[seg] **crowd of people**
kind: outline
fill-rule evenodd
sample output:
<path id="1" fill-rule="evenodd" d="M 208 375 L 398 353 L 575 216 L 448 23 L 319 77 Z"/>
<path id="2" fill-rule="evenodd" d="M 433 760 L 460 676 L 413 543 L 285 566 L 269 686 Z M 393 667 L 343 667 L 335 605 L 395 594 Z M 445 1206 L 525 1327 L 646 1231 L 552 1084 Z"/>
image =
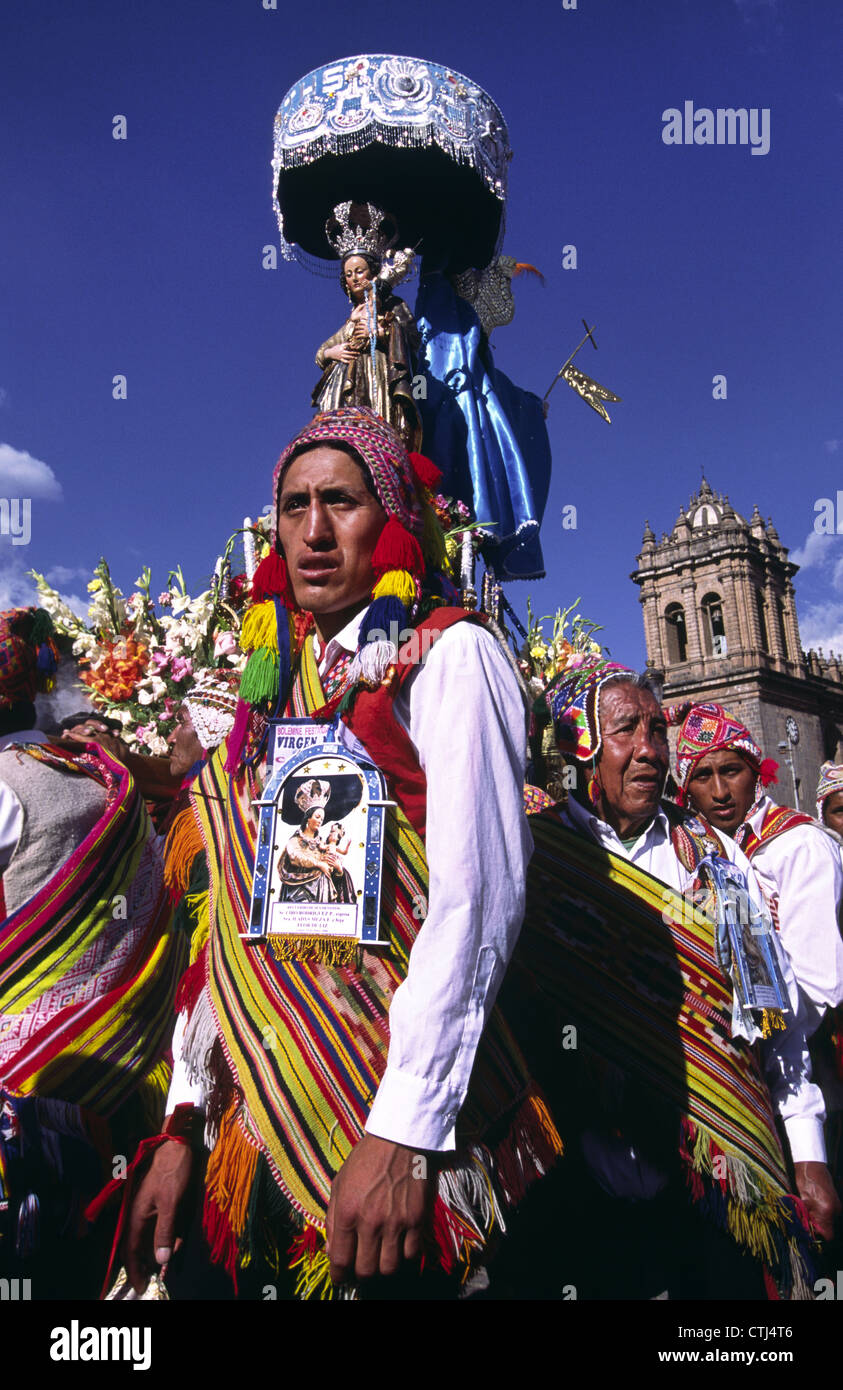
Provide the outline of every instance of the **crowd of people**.
<path id="1" fill-rule="evenodd" d="M 241 675 L 223 661 L 201 673 L 176 714 L 166 758 L 128 751 L 113 724 L 88 709 L 48 733 L 35 728 L 35 700 L 60 658 L 46 613 L 27 608 L 0 614 L 0 1274 L 30 1278 L 33 1298 L 214 1298 L 509 1299 L 810 1299 L 835 1243 L 841 1208 L 843 765 L 824 764 L 813 817 L 771 800 L 775 769 L 742 722 L 715 703 L 663 709 L 650 679 L 594 653 L 574 653 L 536 701 L 495 621 L 461 605 L 433 506 L 438 470 L 366 405 L 321 410 L 283 451 L 273 478 L 273 541 L 255 573 L 239 641 L 249 659 Z M 273 729 L 284 718 L 340 727 L 384 777 L 390 803 L 384 829 L 379 942 L 332 955 L 305 935 L 279 949 L 250 933 L 259 823 Z M 298 909 L 355 902 L 346 835 L 327 780 L 302 783 L 277 863 L 283 898 Z M 561 802 L 536 783 L 537 750 L 548 727 L 569 775 Z M 678 727 L 672 769 L 668 726 Z"/>

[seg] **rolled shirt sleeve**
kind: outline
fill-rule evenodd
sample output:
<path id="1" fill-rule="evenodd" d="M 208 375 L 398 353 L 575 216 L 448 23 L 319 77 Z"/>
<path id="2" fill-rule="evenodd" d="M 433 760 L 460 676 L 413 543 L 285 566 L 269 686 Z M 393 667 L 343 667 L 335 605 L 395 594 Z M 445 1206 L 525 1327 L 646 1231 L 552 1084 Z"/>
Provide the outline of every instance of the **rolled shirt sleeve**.
<path id="1" fill-rule="evenodd" d="M 369 1116 L 366 1131 L 394 1142 L 429 1150 L 449 1150 L 455 1147 L 454 1125 L 465 1098 L 477 1047 L 520 930 L 524 912 L 526 868 L 533 846 L 522 804 L 527 735 L 525 710 L 518 684 L 494 637 L 476 625 L 464 621 L 442 634 L 394 703 L 395 714 L 412 739 L 427 780 L 426 854 L 429 867 L 429 897 L 419 910 L 424 919 L 411 952 L 408 974 L 391 1001 L 388 1063 Z"/>

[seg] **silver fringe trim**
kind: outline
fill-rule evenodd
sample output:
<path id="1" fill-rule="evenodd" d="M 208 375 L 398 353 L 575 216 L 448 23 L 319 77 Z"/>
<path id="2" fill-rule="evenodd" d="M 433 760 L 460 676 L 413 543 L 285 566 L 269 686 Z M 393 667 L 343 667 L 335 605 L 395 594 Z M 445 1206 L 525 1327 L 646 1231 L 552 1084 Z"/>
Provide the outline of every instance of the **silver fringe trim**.
<path id="1" fill-rule="evenodd" d="M 183 1037 L 182 1057 L 190 1081 L 201 1085 L 206 1096 L 211 1091 L 213 1082 L 209 1066 L 211 1049 L 218 1036 L 216 1022 L 212 1009 L 209 989 L 207 983 L 196 1001 Z M 217 1138 L 217 1129 L 207 1122 L 204 1135 L 206 1145 L 209 1149 L 213 1148 Z"/>

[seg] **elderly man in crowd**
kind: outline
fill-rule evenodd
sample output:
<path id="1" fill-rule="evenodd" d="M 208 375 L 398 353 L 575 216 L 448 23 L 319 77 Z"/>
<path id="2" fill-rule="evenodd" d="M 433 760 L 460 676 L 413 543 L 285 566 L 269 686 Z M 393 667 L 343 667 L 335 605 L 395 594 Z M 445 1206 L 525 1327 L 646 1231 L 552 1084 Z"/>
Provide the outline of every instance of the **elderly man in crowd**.
<path id="1" fill-rule="evenodd" d="M 169 1257 L 184 1229 L 184 1198 L 191 1174 L 202 1168 L 196 1137 L 206 1125 L 214 1142 L 205 1173 L 203 1223 L 212 1258 L 226 1266 L 243 1296 L 258 1296 L 268 1280 L 287 1294 L 283 1254 L 294 1235 L 292 1262 L 304 1297 L 344 1283 L 394 1296 L 455 1296 L 461 1271 L 482 1259 L 489 1231 L 559 1153 L 558 1135 L 493 1004 L 523 916 L 525 868 L 531 845 L 521 806 L 527 725 L 521 696 L 507 657 L 476 616 L 449 606 L 456 594 L 443 575 L 444 549 L 428 498 L 439 476 L 428 459 L 409 455 L 396 432 L 366 408 L 344 408 L 318 415 L 285 449 L 275 475 L 276 544 L 256 574 L 242 638 L 248 658 L 234 731 L 198 779 L 192 803 L 208 852 L 213 912 L 182 995 L 185 1025 L 170 1098 L 167 1130 L 129 1205 L 127 1254 L 129 1274 L 136 1289 Z M 258 829 L 254 807 L 264 785 L 269 720 L 280 715 L 308 718 L 314 727 L 339 717 L 385 777 L 394 806 L 386 820 L 381 925 L 386 947 L 337 954 L 313 940 L 245 944 Z M 424 1274 L 400 1276 L 429 1246 Z"/>
<path id="2" fill-rule="evenodd" d="M 779 955 L 748 862 L 734 842 L 660 799 L 669 765 L 666 719 L 644 677 L 595 657 L 560 677 L 547 692 L 560 750 L 577 770 L 576 789 L 566 805 L 530 819 L 536 849 L 530 866 L 525 926 L 501 1002 L 521 1011 L 537 1076 L 545 1085 L 567 1149 L 558 1173 L 556 1282 L 576 1289 L 576 1297 L 754 1298 L 764 1294 L 808 1297 L 810 1241 L 792 1196 L 773 1115 L 779 1114 L 790 1137 L 798 1190 L 818 1232 L 829 1234 L 837 1201 L 821 1163 L 823 1100 L 811 1080 L 800 993 L 785 958 Z M 766 988 L 755 997 L 744 988 L 745 970 Z M 526 1223 L 520 1239 L 536 1241 Z M 759 1059 L 752 1044 L 764 1032 Z"/>

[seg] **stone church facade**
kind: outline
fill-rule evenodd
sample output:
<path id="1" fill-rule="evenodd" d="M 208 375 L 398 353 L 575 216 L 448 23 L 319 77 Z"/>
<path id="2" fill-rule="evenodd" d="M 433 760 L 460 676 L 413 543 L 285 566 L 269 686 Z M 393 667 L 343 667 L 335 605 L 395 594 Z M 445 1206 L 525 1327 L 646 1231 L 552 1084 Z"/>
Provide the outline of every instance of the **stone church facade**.
<path id="1" fill-rule="evenodd" d="M 724 705 L 747 725 L 765 753 L 779 762 L 778 784 L 768 788 L 775 801 L 795 805 L 794 777 L 801 809 L 813 814 L 819 767 L 825 759 L 843 760 L 843 659 L 801 648 L 793 581 L 799 567 L 791 562 L 771 520 L 764 522 L 756 506 L 748 522 L 704 479 L 698 492 L 680 512 L 672 531 L 658 542 L 647 521 L 637 568 L 630 577 L 640 588 L 649 669 L 663 685 L 664 704 L 713 701 Z M 787 738 L 794 720 L 799 736 L 795 747 Z"/>

